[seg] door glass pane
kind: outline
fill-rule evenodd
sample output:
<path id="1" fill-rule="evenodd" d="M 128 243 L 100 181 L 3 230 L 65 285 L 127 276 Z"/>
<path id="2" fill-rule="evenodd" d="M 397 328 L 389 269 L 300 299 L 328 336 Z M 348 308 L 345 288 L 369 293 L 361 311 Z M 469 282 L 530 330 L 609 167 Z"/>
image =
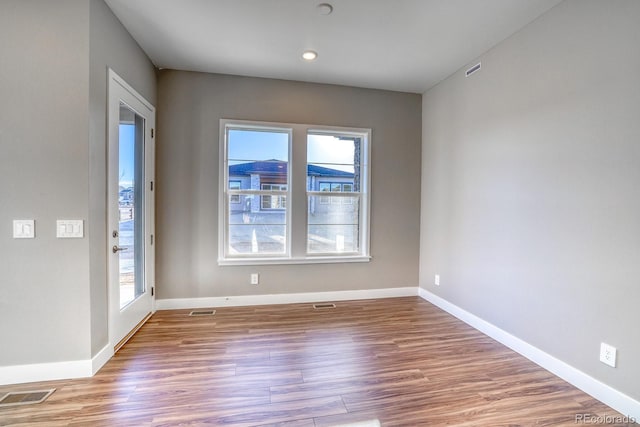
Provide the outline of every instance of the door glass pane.
<path id="1" fill-rule="evenodd" d="M 145 292 L 144 275 L 144 119 L 123 103 L 120 103 L 119 140 L 119 224 L 118 228 L 120 253 L 119 258 L 120 308 L 124 307 Z"/>

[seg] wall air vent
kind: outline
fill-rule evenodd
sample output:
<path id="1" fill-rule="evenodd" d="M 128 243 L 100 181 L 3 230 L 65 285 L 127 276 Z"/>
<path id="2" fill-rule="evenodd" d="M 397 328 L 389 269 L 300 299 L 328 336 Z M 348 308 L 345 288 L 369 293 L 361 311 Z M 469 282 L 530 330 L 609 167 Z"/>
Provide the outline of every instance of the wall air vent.
<path id="1" fill-rule="evenodd" d="M 467 72 L 465 73 L 466 77 L 468 77 L 470 76 L 481 69 L 481 64 L 480 62 L 465 71 Z"/>

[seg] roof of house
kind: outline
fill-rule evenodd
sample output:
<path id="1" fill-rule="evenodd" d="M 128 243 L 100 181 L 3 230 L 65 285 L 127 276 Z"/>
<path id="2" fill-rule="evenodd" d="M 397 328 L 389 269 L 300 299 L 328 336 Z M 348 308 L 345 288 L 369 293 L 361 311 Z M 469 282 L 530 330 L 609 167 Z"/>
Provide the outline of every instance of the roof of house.
<path id="1" fill-rule="evenodd" d="M 268 160 L 266 161 L 260 161 L 237 164 L 229 166 L 229 176 L 247 176 L 251 174 L 260 174 L 267 175 L 286 174 L 287 170 L 287 162 L 275 160 Z M 336 177 L 353 178 L 355 173 L 309 164 L 307 167 L 307 176 Z"/>

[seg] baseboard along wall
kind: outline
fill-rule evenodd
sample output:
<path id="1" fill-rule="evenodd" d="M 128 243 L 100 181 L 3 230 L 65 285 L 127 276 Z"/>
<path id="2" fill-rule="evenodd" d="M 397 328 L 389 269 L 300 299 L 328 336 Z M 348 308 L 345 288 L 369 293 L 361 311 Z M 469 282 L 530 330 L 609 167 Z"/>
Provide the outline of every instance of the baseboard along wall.
<path id="1" fill-rule="evenodd" d="M 46 363 L 5 366 L 0 366 L 0 385 L 17 384 L 24 383 L 81 378 L 90 377 L 96 374 L 101 367 L 108 362 L 113 355 L 113 349 L 110 345 L 106 345 L 103 349 L 98 352 L 92 359 Z"/>
<path id="2" fill-rule="evenodd" d="M 364 290 L 354 290 L 327 292 L 252 295 L 240 296 L 172 299 L 156 299 L 156 310 L 226 307 L 301 303 L 356 300 L 413 296 L 418 296 L 418 287 L 400 287 L 391 288 Z"/>
<path id="3" fill-rule="evenodd" d="M 497 341 L 540 366 L 614 409 L 627 417 L 640 421 L 640 402 L 592 377 L 572 366 L 558 359 L 486 321 L 434 294 L 422 288 L 418 288 L 420 297 L 438 307 L 486 335 Z"/>
<path id="4" fill-rule="evenodd" d="M 413 296 L 419 296 L 469 325 L 475 329 L 492 338 L 609 406 L 629 418 L 640 420 L 640 402 L 558 359 L 446 300 L 424 289 L 417 287 L 401 287 L 395 288 L 325 292 L 218 297 L 173 299 L 156 299 L 156 309 L 163 310 L 283 304 L 374 299 Z M 109 343 L 91 359 L 83 360 L 8 366 L 0 367 L 0 385 L 89 377 L 93 376 L 113 355 L 113 347 Z"/>

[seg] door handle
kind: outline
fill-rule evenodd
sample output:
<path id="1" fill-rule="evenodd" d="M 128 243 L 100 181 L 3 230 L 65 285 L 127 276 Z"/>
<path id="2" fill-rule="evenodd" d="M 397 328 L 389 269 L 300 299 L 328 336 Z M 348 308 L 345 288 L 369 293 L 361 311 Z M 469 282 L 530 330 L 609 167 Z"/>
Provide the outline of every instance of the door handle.
<path id="1" fill-rule="evenodd" d="M 112 248 L 112 251 L 114 254 L 120 251 L 125 251 L 129 248 L 125 247 L 119 247 L 116 245 L 115 244 Z"/>

